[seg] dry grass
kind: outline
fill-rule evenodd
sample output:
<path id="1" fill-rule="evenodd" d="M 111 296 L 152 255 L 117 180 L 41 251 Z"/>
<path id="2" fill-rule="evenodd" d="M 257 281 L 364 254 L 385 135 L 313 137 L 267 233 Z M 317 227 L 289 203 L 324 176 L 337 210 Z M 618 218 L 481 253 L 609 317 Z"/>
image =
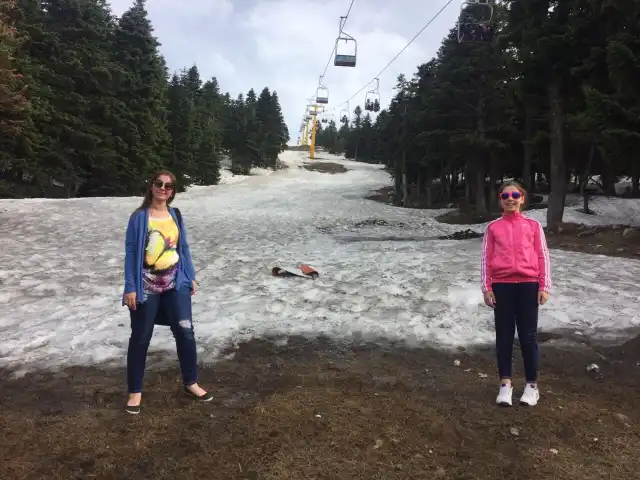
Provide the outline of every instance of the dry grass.
<path id="1" fill-rule="evenodd" d="M 408 350 L 401 347 L 355 347 L 293 338 L 285 348 L 261 340 L 242 345 L 235 358 L 203 369 L 201 383 L 217 393 L 214 405 L 198 405 L 181 396 L 178 370 L 148 373 L 142 414 L 135 418 L 123 413 L 123 371 L 76 368 L 57 374 L 34 374 L 15 381 L 5 376 L 1 383 L 2 408 L 0 422 L 2 428 L 0 479 L 64 479 L 185 478 L 290 480 L 309 479 L 529 479 L 534 471 L 540 479 L 633 479 L 640 470 L 640 434 L 634 417 L 640 409 L 638 343 L 605 354 L 606 361 L 588 349 L 566 351 L 543 345 L 541 403 L 534 409 L 519 407 L 508 409 L 494 407 L 495 387 L 493 357 L 490 352 L 449 354 L 429 349 Z M 586 373 L 585 366 L 595 360 L 602 367 L 599 374 Z M 519 351 L 514 349 L 516 372 L 520 371 Z M 615 413 L 630 417 L 626 426 Z M 455 357 L 462 361 L 460 368 L 453 365 Z"/>

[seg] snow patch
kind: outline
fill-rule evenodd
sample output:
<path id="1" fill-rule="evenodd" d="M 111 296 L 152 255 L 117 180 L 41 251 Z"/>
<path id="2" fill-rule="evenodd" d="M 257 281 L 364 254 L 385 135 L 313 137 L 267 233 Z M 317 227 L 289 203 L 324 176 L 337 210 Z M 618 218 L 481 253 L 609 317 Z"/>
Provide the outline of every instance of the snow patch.
<path id="1" fill-rule="evenodd" d="M 399 209 L 363 198 L 373 190 L 392 183 L 383 166 L 351 162 L 323 152 L 320 160 L 343 164 L 350 170 L 337 176 L 296 168 L 309 160 L 307 152 L 284 151 L 279 159 L 290 168 L 209 187 L 194 187 L 175 198 L 187 224 L 200 287 L 193 299 L 193 319 L 200 361 L 220 359 L 225 346 L 268 335 L 327 335 L 348 341 L 386 337 L 417 345 L 426 343 L 452 347 L 493 342 L 493 312 L 483 305 L 479 278 L 480 240 L 442 241 L 431 239 L 460 230 L 459 226 L 441 224 L 433 218 L 442 211 Z M 1 237 L 0 266 L 0 302 L 4 307 L 0 312 L 0 366 L 22 366 L 20 371 L 107 362 L 124 363 L 130 329 L 127 309 L 121 306 L 125 230 L 128 217 L 141 201 L 138 197 L 120 198 L 0 200 Z M 554 285 L 550 302 L 540 310 L 541 329 L 578 331 L 599 338 L 615 338 L 640 325 L 640 312 L 637 307 L 637 280 L 640 276 L 640 261 L 551 250 Z M 595 197 L 591 207 L 602 214 L 583 218 L 610 223 L 610 216 L 633 218 L 640 209 L 630 200 L 619 203 Z M 311 263 L 321 274 L 315 281 L 271 277 L 271 268 L 277 264 Z M 157 327 L 152 342 L 151 351 L 176 350 L 169 328 Z M 533 211 L 532 216 L 544 220 L 545 211 Z M 370 224 L 372 219 L 385 220 L 389 225 Z M 401 240 L 412 237 L 430 240 Z"/>

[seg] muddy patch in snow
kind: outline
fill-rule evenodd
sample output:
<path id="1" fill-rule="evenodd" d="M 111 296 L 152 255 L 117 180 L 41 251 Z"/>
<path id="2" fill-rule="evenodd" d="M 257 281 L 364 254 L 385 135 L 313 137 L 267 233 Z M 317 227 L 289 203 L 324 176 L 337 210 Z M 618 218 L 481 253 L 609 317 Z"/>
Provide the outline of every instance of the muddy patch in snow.
<path id="1" fill-rule="evenodd" d="M 311 161 L 313 162 L 306 162 L 303 164 L 303 168 L 310 171 L 317 171 L 315 172 L 334 174 L 341 173 L 345 173 L 350 170 L 343 165 L 337 163 L 327 162 Z"/>
<path id="2" fill-rule="evenodd" d="M 549 247 L 554 248 L 585 253 L 619 257 L 640 259 L 640 228 L 622 225 L 590 226 L 582 224 L 564 223 L 557 232 L 547 232 L 546 236 Z"/>

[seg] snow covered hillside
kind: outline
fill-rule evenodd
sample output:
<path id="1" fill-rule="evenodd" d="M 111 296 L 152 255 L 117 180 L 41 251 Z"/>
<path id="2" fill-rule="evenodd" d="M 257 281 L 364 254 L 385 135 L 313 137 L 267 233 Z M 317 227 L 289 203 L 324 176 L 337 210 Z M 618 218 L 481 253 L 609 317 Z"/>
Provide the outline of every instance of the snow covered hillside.
<path id="1" fill-rule="evenodd" d="M 194 299 L 194 320 L 201 360 L 215 359 L 223 346 L 266 334 L 326 334 L 348 339 L 384 337 L 453 346 L 492 341 L 492 313 L 482 303 L 479 282 L 480 241 L 438 241 L 432 237 L 453 232 L 460 227 L 441 224 L 432 219 L 441 212 L 398 209 L 362 198 L 371 190 L 389 184 L 389 177 L 379 166 L 350 162 L 322 153 L 323 159 L 347 166 L 349 173 L 331 175 L 300 169 L 305 153 L 286 151 L 280 159 L 291 167 L 268 175 L 249 176 L 217 186 L 193 188 L 175 200 L 187 223 L 200 289 Z M 0 366 L 20 365 L 27 369 L 124 360 L 130 330 L 127 309 L 121 306 L 125 227 L 130 212 L 139 205 L 140 198 L 93 198 L 68 200 L 1 200 L 2 248 L 0 252 Z M 637 280 L 640 276 L 640 261 L 593 256 L 554 250 L 552 254 L 554 289 L 550 303 L 541 311 L 541 329 L 567 329 L 587 335 L 610 336 L 640 325 Z M 293 264 L 308 262 L 318 269 L 321 277 L 314 282 L 270 277 L 270 268 L 279 263 Z M 169 328 L 157 326 L 150 351 L 175 349 Z M 607 207 L 598 200 L 591 203 L 594 210 Z"/>

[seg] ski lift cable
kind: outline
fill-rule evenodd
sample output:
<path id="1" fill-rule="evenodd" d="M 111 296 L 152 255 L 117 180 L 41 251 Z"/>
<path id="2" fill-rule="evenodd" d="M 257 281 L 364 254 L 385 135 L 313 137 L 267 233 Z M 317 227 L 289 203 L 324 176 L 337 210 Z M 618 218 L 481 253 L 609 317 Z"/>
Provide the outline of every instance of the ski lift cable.
<path id="1" fill-rule="evenodd" d="M 423 26 L 421 30 L 417 32 L 415 36 L 405 45 L 395 57 L 391 59 L 387 65 L 366 84 L 359 90 L 355 93 L 348 99 L 341 103 L 336 105 L 336 108 L 349 102 L 363 91 L 381 75 L 416 39 L 426 28 L 430 26 L 451 3 L 453 3 L 453 0 L 449 0 L 429 21 L 426 25 Z"/>
<path id="2" fill-rule="evenodd" d="M 330 54 L 329 58 L 322 75 L 321 74 L 321 78 L 325 76 L 332 59 L 336 50 L 336 46 L 335 44 Z M 347 20 L 355 0 L 352 0 L 346 15 L 342 24 L 343 29 L 346 24 Z"/>
<path id="3" fill-rule="evenodd" d="M 319 96 L 318 90 L 322 87 L 326 93 L 327 88 L 323 86 L 322 80 L 326 74 L 332 59 L 337 50 L 338 46 L 336 41 L 331 50 L 331 53 L 322 73 L 319 78 L 318 84 L 318 88 L 316 91 L 316 101 L 319 99 L 318 94 Z M 354 4 L 356 0 L 351 0 L 351 3 L 349 4 L 349 8 L 346 15 L 340 18 L 340 32 L 346 24 Z M 316 102 L 326 104 L 329 99 L 325 96 L 322 102 Z"/>
<path id="4" fill-rule="evenodd" d="M 332 59 L 333 58 L 336 51 L 337 45 L 334 44 L 334 46 L 331 52 L 324 70 L 322 75 L 320 76 L 320 80 L 322 80 L 324 76 L 325 76 Z M 345 16 L 340 18 L 344 19 L 341 24 L 341 28 L 344 28 L 348 19 L 350 13 L 355 2 L 355 0 L 351 0 L 351 2 L 347 12 Z"/>

